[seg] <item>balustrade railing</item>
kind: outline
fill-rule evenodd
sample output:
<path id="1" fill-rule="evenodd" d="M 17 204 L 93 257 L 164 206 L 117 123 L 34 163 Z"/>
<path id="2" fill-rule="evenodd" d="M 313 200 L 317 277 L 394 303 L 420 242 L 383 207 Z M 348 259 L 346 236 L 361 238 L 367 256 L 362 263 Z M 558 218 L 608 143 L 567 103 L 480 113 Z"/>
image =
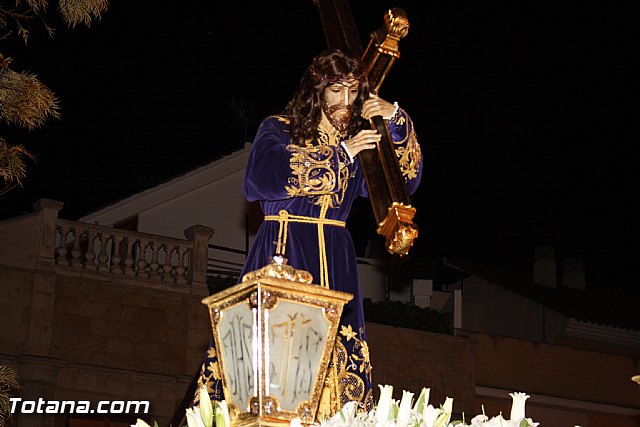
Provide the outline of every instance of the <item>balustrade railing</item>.
<path id="1" fill-rule="evenodd" d="M 62 202 L 49 199 L 39 199 L 34 204 L 35 212 L 0 222 L 0 236 L 6 244 L 0 247 L 0 263 L 23 268 L 34 268 L 44 271 L 55 271 L 65 274 L 85 274 L 109 276 L 109 280 L 117 278 L 141 280 L 158 283 L 185 284 L 186 292 L 196 295 L 208 295 L 207 280 L 208 244 L 214 233 L 214 229 L 201 225 L 194 225 L 184 230 L 185 239 L 138 232 L 58 218 L 58 214 L 63 206 Z"/>
<path id="2" fill-rule="evenodd" d="M 183 284 L 187 284 L 194 252 L 194 241 L 178 239 L 117 229 L 72 221 L 58 219 L 56 223 L 54 260 L 57 265 L 79 270 L 95 272 Z"/>

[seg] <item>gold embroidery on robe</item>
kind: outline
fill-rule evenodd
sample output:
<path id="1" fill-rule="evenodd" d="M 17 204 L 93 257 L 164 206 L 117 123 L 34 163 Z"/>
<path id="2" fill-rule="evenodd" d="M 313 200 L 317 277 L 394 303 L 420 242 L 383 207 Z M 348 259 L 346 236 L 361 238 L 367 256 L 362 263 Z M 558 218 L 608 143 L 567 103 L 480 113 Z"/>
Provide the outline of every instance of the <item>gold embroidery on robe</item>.
<path id="1" fill-rule="evenodd" d="M 346 157 L 341 155 L 342 151 L 334 149 L 340 144 L 338 133 L 329 133 L 320 127 L 319 131 L 318 145 L 308 145 L 304 147 L 293 144 L 287 145 L 287 150 L 291 153 L 290 166 L 293 176 L 288 180 L 289 184 L 285 189 L 290 197 L 310 196 L 314 204 L 320 205 L 325 198 L 317 197 L 323 195 L 331 195 L 329 207 L 334 208 L 340 205 L 344 199 L 348 184 L 349 174 L 348 165 Z"/>
<path id="2" fill-rule="evenodd" d="M 198 381 L 198 389 L 205 386 L 210 396 L 217 400 L 222 400 L 221 387 L 217 387 L 221 381 L 221 377 L 217 361 L 215 362 L 210 362 L 207 366 L 204 362 L 201 368 L 201 372 Z M 199 405 L 199 393 L 196 392 L 191 406 L 195 406 Z M 216 352 L 214 348 L 210 347 L 208 351 L 208 357 L 216 357 Z"/>
<path id="3" fill-rule="evenodd" d="M 348 370 L 355 371 L 366 374 L 367 378 L 370 378 L 371 372 L 370 355 L 368 345 L 365 341 L 358 338 L 358 333 L 353 331 L 351 325 L 346 326 L 342 325 L 341 328 L 340 335 L 344 336 L 347 342 L 353 339 L 354 341 L 352 353 L 348 357 L 346 368 Z M 365 330 L 361 328 L 359 332 L 361 336 Z"/>
<path id="4" fill-rule="evenodd" d="M 370 411 L 374 407 L 372 388 L 365 393 L 366 386 L 361 376 L 363 374 L 371 382 L 371 368 L 368 344 L 357 336 L 363 333 L 362 329 L 358 332 L 354 332 L 351 325 L 346 326 L 342 325 L 339 334 L 336 339 L 334 351 L 325 382 L 322 401 L 318 413 L 318 419 L 327 418 L 333 415 L 347 403 L 351 401 L 358 402 L 358 411 Z M 352 353 L 348 352 L 344 343 L 353 340 Z"/>
<path id="5" fill-rule="evenodd" d="M 334 156 L 334 150 L 330 147 L 325 146 L 309 147 L 301 147 L 294 145 L 289 145 L 287 148 L 291 154 L 290 163 L 290 167 L 294 176 L 288 180 L 291 186 L 286 186 L 287 193 L 292 197 L 307 195 L 320 195 L 329 193 L 335 189 L 337 180 L 333 165 L 335 161 Z"/>
<path id="6" fill-rule="evenodd" d="M 420 146 L 418 142 L 416 134 L 412 126 L 406 117 L 406 113 L 402 112 L 395 121 L 396 125 L 401 126 L 405 125 L 405 138 L 399 141 L 394 141 L 394 144 L 398 146 L 395 150 L 396 154 L 398 157 L 400 169 L 404 177 L 408 179 L 416 179 L 422 157 Z"/>
<path id="7" fill-rule="evenodd" d="M 290 124 L 290 120 L 288 117 L 279 115 L 275 115 L 271 117 L 273 117 L 277 119 L 279 121 L 288 125 Z"/>
<path id="8" fill-rule="evenodd" d="M 406 147 L 398 147 L 395 151 L 398 158 L 400 169 L 403 175 L 408 179 L 416 179 L 418 171 L 421 159 L 422 159 L 420 145 L 418 144 L 417 137 L 413 129 L 411 129 Z"/>

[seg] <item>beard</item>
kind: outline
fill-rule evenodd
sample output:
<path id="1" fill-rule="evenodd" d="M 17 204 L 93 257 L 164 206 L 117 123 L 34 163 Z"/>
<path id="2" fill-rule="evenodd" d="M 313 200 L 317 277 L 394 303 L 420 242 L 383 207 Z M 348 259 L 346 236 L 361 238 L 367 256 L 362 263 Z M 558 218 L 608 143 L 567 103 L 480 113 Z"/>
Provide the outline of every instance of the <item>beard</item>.
<path id="1" fill-rule="evenodd" d="M 349 105 L 339 104 L 334 105 L 330 106 L 325 102 L 322 107 L 325 114 L 327 118 L 333 127 L 340 132 L 343 133 L 349 128 L 353 114 L 353 107 Z"/>

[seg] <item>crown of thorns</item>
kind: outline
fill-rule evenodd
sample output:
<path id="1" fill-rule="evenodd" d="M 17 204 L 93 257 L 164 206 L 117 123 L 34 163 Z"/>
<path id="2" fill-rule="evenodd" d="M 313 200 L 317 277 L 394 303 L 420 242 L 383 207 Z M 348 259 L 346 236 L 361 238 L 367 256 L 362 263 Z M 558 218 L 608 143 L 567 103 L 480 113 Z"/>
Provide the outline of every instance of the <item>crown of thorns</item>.
<path id="1" fill-rule="evenodd" d="M 330 75 L 324 74 L 318 71 L 316 67 L 316 61 L 314 61 L 309 68 L 309 73 L 319 80 L 326 81 L 330 83 L 335 83 L 346 80 L 359 80 L 361 81 L 366 79 L 366 74 L 363 72 L 356 74 L 351 72 L 348 76 L 340 75 Z"/>

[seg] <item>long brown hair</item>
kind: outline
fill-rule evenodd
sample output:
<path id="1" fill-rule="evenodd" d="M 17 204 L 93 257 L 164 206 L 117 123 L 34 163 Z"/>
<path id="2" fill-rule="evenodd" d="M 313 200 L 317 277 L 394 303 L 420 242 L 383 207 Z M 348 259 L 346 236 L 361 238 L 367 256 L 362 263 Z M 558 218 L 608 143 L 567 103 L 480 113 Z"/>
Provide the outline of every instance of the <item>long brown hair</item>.
<path id="1" fill-rule="evenodd" d="M 290 119 L 290 131 L 292 142 L 303 145 L 308 141 L 318 138 L 318 126 L 320 121 L 325 88 L 334 83 L 352 78 L 360 80 L 358 95 L 353 105 L 353 116 L 348 130 L 348 134 L 354 134 L 363 126 L 363 120 L 360 116 L 363 104 L 369 95 L 369 86 L 361 61 L 355 56 L 350 53 L 337 49 L 328 49 L 316 56 L 303 75 L 298 89 L 288 103 L 285 110 Z"/>

